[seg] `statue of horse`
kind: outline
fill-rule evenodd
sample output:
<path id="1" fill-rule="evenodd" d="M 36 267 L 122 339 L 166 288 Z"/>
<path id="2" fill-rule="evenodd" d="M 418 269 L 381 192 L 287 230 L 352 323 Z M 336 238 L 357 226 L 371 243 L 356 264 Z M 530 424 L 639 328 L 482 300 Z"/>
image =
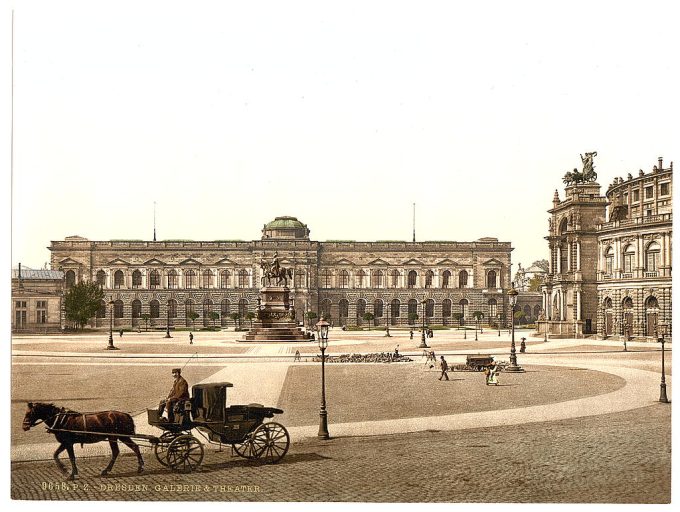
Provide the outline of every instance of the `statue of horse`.
<path id="1" fill-rule="evenodd" d="M 291 268 L 285 267 L 280 267 L 278 275 L 276 275 L 277 279 L 276 285 L 279 286 L 283 280 L 283 286 L 287 286 L 287 279 L 293 279 L 293 272 Z"/>
<path id="2" fill-rule="evenodd" d="M 68 480 L 76 480 L 78 473 L 73 446 L 77 444 L 91 444 L 108 440 L 112 454 L 110 462 L 105 469 L 101 472 L 101 476 L 107 476 L 111 470 L 120 452 L 117 441 L 120 440 L 134 452 L 138 461 L 138 474 L 144 471 L 144 462 L 139 447 L 129 436 L 135 434 L 135 427 L 132 417 L 127 413 L 116 411 L 105 411 L 89 413 L 81 413 L 51 404 L 41 403 L 29 403 L 22 426 L 23 430 L 27 431 L 41 422 L 45 423 L 48 428 L 48 432 L 53 433 L 60 444 L 53 456 L 58 467 L 66 475 L 68 472 L 57 456 L 66 449 L 70 460 L 72 469 Z"/>

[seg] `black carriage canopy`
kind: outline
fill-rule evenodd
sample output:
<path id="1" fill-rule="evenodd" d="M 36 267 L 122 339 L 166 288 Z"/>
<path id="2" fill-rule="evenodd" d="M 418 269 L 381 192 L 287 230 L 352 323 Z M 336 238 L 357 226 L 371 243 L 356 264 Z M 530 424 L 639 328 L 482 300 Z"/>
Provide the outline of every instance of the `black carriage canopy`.
<path id="1" fill-rule="evenodd" d="M 225 409 L 227 406 L 227 387 L 233 387 L 233 384 L 228 382 L 211 383 L 197 384 L 192 386 L 192 390 L 194 414 L 203 418 L 215 421 L 217 420 L 224 421 Z"/>

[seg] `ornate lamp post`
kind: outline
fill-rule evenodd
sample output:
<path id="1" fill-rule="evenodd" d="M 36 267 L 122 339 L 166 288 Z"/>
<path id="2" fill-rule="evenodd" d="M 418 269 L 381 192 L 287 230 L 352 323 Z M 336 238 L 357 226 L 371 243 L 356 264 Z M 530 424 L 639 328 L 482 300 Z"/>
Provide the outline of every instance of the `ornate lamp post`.
<path id="1" fill-rule="evenodd" d="M 421 338 L 421 342 L 419 346 L 419 348 L 429 348 L 426 342 L 425 325 L 425 311 L 426 301 L 425 299 L 421 302 L 422 308 L 422 323 Z"/>
<path id="2" fill-rule="evenodd" d="M 328 332 L 330 324 L 321 317 L 320 321 L 316 325 L 318 333 L 318 342 L 322 357 L 322 401 L 320 411 L 320 421 L 318 435 L 319 439 L 329 439 L 326 404 L 325 389 L 325 351 L 328 345 Z"/>
<path id="3" fill-rule="evenodd" d="M 498 334 L 499 338 L 501 335 L 501 316 L 500 314 L 498 315 L 497 316 Z"/>
<path id="4" fill-rule="evenodd" d="M 166 329 L 166 333 L 165 338 L 173 338 L 170 334 L 170 300 L 168 300 L 167 307 L 167 316 Z"/>
<path id="5" fill-rule="evenodd" d="M 513 287 L 508 293 L 510 303 L 511 307 L 511 342 L 510 365 L 504 371 L 511 372 L 524 372 L 525 370 L 517 364 L 517 360 L 515 342 L 514 317 L 514 308 L 517 302 L 517 298 L 518 292 Z"/>
<path id="6" fill-rule="evenodd" d="M 387 337 L 391 337 L 390 330 L 389 331 L 390 320 L 389 316 L 390 314 L 391 304 L 387 304 L 386 319 L 386 332 L 385 336 Z"/>
<path id="7" fill-rule="evenodd" d="M 108 303 L 110 307 L 110 325 L 108 343 L 107 350 L 118 350 L 118 348 L 113 345 L 113 338 L 112 334 L 113 326 L 113 316 L 114 312 L 113 308 L 114 304 L 115 304 L 113 300 L 112 300 Z"/>
<path id="8" fill-rule="evenodd" d="M 658 336 L 657 342 L 661 343 L 662 351 L 662 358 L 661 360 L 662 364 L 662 368 L 660 390 L 660 395 L 659 402 L 664 403 L 669 403 L 666 392 L 665 371 L 665 336 L 667 333 L 667 324 L 659 324 L 657 327 L 659 338 Z"/>

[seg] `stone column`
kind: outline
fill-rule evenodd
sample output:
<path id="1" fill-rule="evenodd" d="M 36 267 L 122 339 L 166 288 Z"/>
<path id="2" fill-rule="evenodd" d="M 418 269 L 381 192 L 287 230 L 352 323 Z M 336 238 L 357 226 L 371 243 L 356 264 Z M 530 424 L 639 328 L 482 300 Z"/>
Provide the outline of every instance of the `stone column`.
<path id="1" fill-rule="evenodd" d="M 566 271 L 571 271 L 573 270 L 572 265 L 572 243 L 569 239 L 567 242 L 567 267 Z"/>
<path id="2" fill-rule="evenodd" d="M 581 245 L 580 240 L 576 240 L 576 269 L 577 271 L 581 271 Z"/>
<path id="3" fill-rule="evenodd" d="M 576 320 L 581 320 L 581 291 L 577 289 L 576 294 Z"/>
<path id="4" fill-rule="evenodd" d="M 563 270 L 562 268 L 561 261 L 561 246 L 557 246 L 556 253 L 557 258 L 556 256 L 557 274 L 561 274 Z"/>

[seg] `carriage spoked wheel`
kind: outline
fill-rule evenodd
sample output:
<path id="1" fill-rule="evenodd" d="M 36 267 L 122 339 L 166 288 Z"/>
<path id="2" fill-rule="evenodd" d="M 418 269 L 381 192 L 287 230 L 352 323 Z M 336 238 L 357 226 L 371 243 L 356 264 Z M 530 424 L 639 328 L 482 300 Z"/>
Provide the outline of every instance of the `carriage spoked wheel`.
<path id="1" fill-rule="evenodd" d="M 290 441 L 289 435 L 285 427 L 278 423 L 274 422 L 268 422 L 261 425 L 253 432 L 249 441 L 251 448 L 251 454 L 256 458 L 267 464 L 272 464 L 277 462 L 283 458 L 289 449 Z"/>
<path id="2" fill-rule="evenodd" d="M 159 437 L 159 442 L 154 445 L 154 453 L 158 461 L 164 466 L 168 467 L 167 456 L 167 452 L 169 445 L 176 436 L 177 435 L 170 432 L 165 432 Z"/>
<path id="3" fill-rule="evenodd" d="M 257 459 L 257 455 L 254 454 L 252 450 L 253 446 L 249 438 L 242 443 L 234 443 L 232 446 L 235 452 L 241 457 L 251 460 Z"/>
<path id="4" fill-rule="evenodd" d="M 167 465 L 174 471 L 188 473 L 197 469 L 200 465 L 203 459 L 204 454 L 204 450 L 203 446 L 198 439 L 191 435 L 185 434 L 177 437 L 170 443 L 167 449 L 167 457 L 166 455 Z"/>

